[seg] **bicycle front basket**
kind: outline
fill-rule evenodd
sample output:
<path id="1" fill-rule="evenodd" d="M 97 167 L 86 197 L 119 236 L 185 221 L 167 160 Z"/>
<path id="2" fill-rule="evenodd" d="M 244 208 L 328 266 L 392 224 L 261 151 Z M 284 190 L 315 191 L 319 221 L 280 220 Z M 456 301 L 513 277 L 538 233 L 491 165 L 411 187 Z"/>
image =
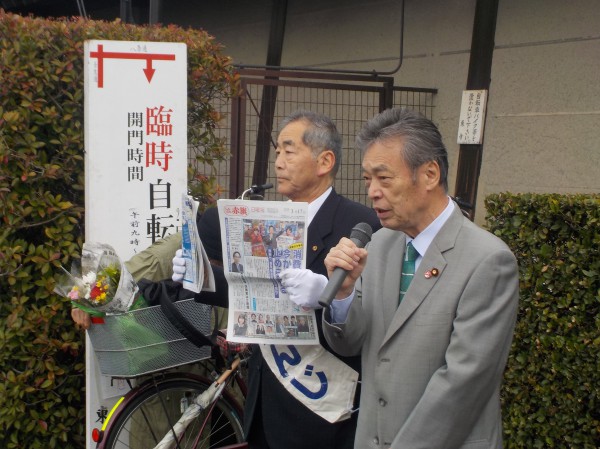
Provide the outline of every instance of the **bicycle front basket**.
<path id="1" fill-rule="evenodd" d="M 93 324 L 88 331 L 102 374 L 117 377 L 135 377 L 198 361 L 210 357 L 212 349 L 208 346 L 199 348 L 182 335 L 165 316 L 160 306 L 153 306 L 124 313 L 104 316 L 104 324 Z M 210 333 L 211 306 L 189 299 L 173 303 L 177 308 L 197 330 L 205 335 Z"/>

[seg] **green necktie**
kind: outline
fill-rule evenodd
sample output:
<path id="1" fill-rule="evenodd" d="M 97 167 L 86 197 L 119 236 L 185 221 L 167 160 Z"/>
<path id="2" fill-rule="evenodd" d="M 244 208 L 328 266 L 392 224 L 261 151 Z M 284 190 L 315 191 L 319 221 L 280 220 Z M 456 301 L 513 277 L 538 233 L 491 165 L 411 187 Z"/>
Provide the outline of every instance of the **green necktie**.
<path id="1" fill-rule="evenodd" d="M 407 246 L 405 253 L 405 257 L 402 266 L 401 276 L 400 291 L 399 302 L 401 302 L 404 296 L 408 289 L 414 275 L 415 269 L 415 262 L 420 253 L 416 250 L 413 246 L 411 241 Z"/>

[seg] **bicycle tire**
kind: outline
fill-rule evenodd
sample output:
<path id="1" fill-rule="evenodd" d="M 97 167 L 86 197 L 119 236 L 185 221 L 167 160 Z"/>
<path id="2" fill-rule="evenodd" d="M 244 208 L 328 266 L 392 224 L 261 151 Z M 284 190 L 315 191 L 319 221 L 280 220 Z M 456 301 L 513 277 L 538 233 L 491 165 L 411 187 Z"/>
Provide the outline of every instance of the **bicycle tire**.
<path id="1" fill-rule="evenodd" d="M 182 398 L 191 399 L 208 388 L 210 382 L 191 375 L 162 379 L 125 400 L 111 420 L 113 421 L 96 449 L 151 449 L 170 431 L 170 427 L 181 415 L 180 403 Z M 243 429 L 240 417 L 240 408 L 236 401 L 225 394 L 216 402 L 213 411 L 205 410 L 187 428 L 178 447 L 182 449 L 214 449 L 243 442 Z M 210 412 L 210 423 L 195 444 L 202 424 L 206 418 Z"/>

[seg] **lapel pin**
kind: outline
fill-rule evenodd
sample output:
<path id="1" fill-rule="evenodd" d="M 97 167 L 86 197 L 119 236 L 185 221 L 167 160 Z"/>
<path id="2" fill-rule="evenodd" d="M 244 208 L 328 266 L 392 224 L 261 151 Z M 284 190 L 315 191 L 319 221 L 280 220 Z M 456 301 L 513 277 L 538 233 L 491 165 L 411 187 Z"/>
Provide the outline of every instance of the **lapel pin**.
<path id="1" fill-rule="evenodd" d="M 433 275 L 433 277 L 437 277 L 439 273 L 439 270 L 436 268 L 432 268 L 432 269 L 427 271 L 423 274 L 426 279 L 430 279 Z"/>
<path id="2" fill-rule="evenodd" d="M 313 253 L 315 250 L 316 252 L 318 248 L 317 245 L 313 245 L 312 248 Z"/>

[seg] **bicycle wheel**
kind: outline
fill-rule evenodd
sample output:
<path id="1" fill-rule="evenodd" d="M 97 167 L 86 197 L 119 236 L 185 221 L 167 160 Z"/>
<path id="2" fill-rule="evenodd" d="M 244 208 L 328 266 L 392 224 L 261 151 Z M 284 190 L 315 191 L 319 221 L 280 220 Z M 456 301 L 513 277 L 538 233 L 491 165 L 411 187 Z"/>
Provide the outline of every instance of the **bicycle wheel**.
<path id="1" fill-rule="evenodd" d="M 107 431 L 98 447 L 104 449 L 150 449 L 155 447 L 170 430 L 172 425 L 179 419 L 187 404 L 191 404 L 195 397 L 205 391 L 209 383 L 197 379 L 180 377 L 161 380 L 151 386 L 147 385 L 140 393 L 129 398 L 129 402 L 122 407 Z M 178 447 L 182 449 L 210 449 L 243 442 L 243 430 L 237 407 L 224 395 L 219 398 L 211 412 L 210 407 L 203 411 L 187 428 L 180 440 Z M 205 420 L 206 424 L 202 431 Z"/>

